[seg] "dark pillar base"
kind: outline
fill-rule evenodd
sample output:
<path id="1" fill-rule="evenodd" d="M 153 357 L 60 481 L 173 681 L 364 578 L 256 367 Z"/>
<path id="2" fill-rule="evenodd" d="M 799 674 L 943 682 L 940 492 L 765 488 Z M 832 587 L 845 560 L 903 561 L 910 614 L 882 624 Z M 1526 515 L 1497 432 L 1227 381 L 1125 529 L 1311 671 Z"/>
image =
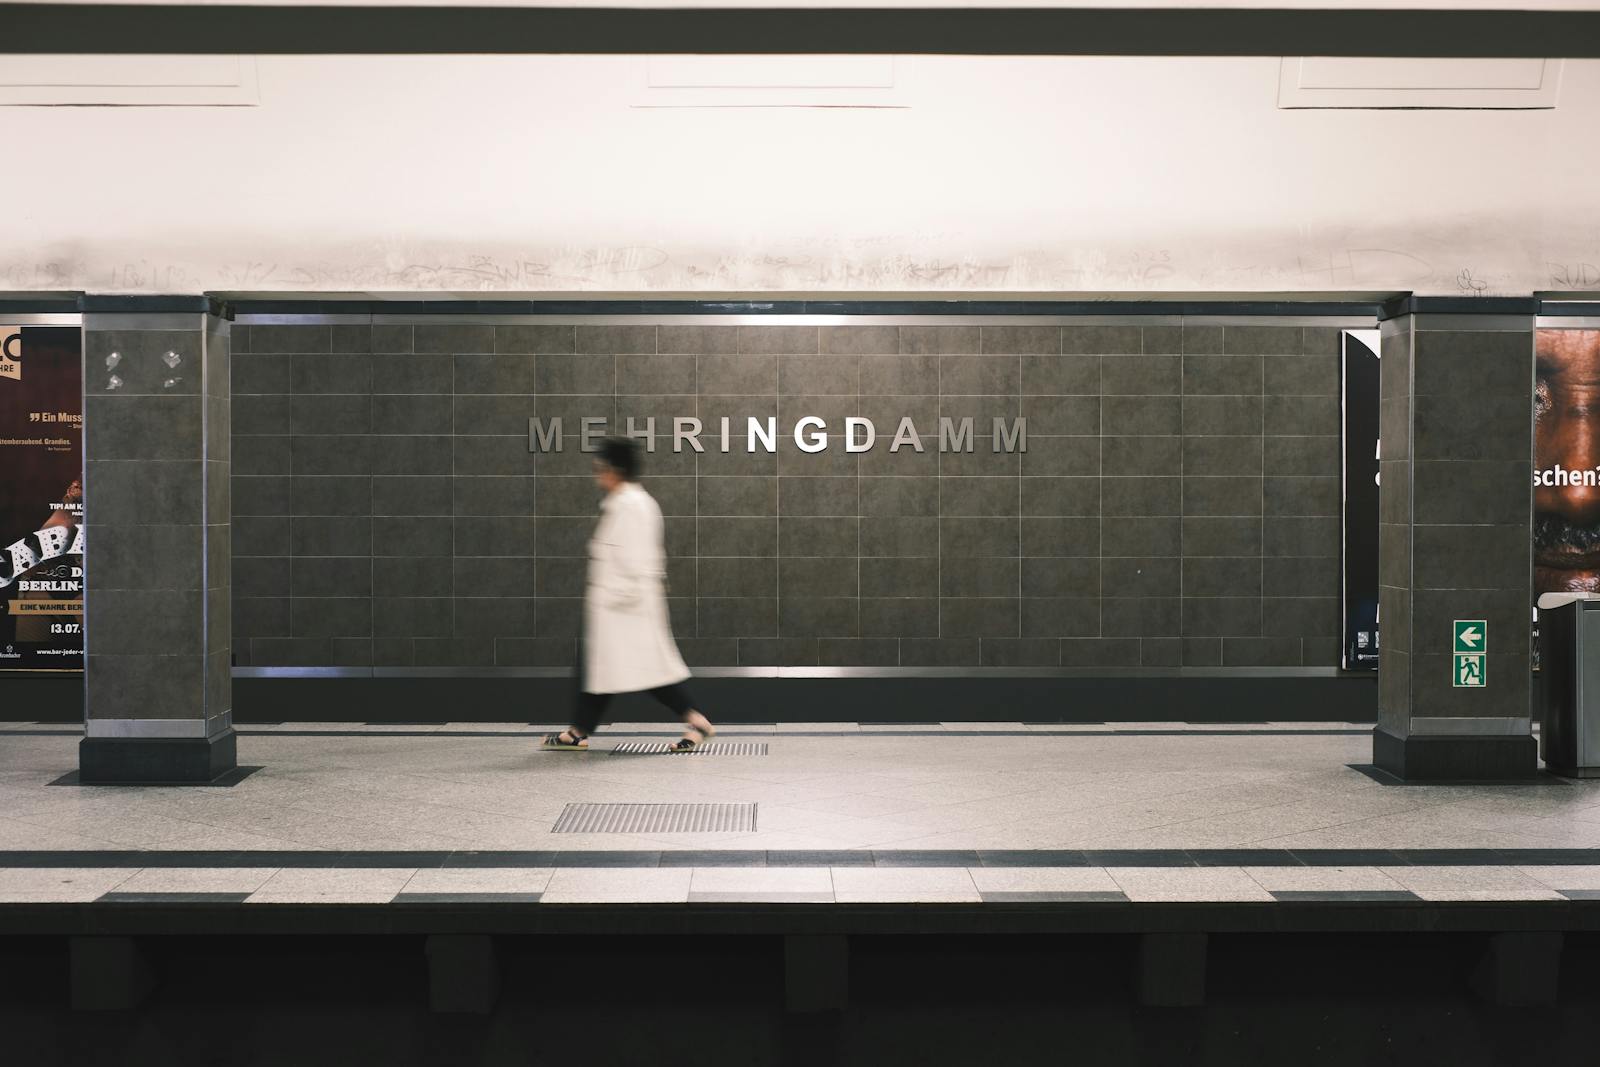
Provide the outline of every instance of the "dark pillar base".
<path id="1" fill-rule="evenodd" d="M 1141 936 L 1139 943 L 1138 972 L 1138 1000 L 1141 1005 L 1159 1007 L 1198 1007 L 1204 1005 L 1207 964 L 1207 933 L 1152 933 Z"/>
<path id="2" fill-rule="evenodd" d="M 1479 995 L 1489 1003 L 1502 1006 L 1519 1006 L 1554 1003 L 1558 995 L 1561 958 L 1564 938 L 1562 932 L 1530 931 L 1491 935 L 1484 955 L 1473 974 L 1472 983 Z"/>
<path id="3" fill-rule="evenodd" d="M 235 732 L 229 728 L 209 738 L 85 738 L 80 743 L 79 781 L 83 784 L 202 784 L 211 782 L 237 767 Z"/>
<path id="4" fill-rule="evenodd" d="M 456 935 L 430 935 L 425 941 L 425 952 L 428 965 L 430 1010 L 440 1013 L 492 1014 L 499 993 L 500 972 L 493 940 L 489 935 L 460 934 Z"/>
<path id="5" fill-rule="evenodd" d="M 841 1011 L 846 1007 L 848 998 L 849 947 L 846 935 L 786 935 L 784 939 L 785 967 L 785 1008 L 790 1013 L 811 1013 Z"/>
<path id="6" fill-rule="evenodd" d="M 1374 731 L 1374 765 L 1408 781 L 1493 781 L 1533 777 L 1537 770 L 1537 743 L 1532 736 L 1416 735 L 1401 739 L 1380 729 Z"/>
<path id="7" fill-rule="evenodd" d="M 148 996 L 153 986 L 153 974 L 147 959 L 134 939 L 126 937 L 101 936 L 97 937 L 73 937 L 69 939 L 70 967 L 70 1002 L 74 1011 L 126 1011 L 138 1007 Z"/>

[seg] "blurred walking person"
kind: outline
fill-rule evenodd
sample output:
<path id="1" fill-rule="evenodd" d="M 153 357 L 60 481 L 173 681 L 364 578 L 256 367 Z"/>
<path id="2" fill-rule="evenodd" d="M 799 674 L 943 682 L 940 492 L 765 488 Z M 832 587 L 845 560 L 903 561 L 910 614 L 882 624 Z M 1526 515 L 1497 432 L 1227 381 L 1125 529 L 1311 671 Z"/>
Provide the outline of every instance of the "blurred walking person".
<path id="1" fill-rule="evenodd" d="M 645 691 L 685 722 L 684 736 L 670 747 L 672 752 L 690 752 L 715 734 L 715 727 L 696 709 L 685 683 L 690 675 L 672 636 L 665 588 L 666 562 L 663 519 L 658 504 L 638 482 L 641 466 L 640 446 L 631 438 L 609 437 L 602 442 L 594 466 L 595 481 L 605 492 L 598 522 L 590 541 L 582 641 L 578 657 L 578 690 L 572 727 L 544 738 L 544 749 L 584 752 L 614 694 Z"/>

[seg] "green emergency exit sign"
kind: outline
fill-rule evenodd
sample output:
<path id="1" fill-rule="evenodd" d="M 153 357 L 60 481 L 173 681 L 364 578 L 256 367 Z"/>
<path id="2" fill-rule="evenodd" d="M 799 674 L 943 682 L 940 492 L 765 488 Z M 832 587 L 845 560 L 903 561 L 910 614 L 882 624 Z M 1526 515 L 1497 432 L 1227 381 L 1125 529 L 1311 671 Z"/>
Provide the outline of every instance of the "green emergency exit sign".
<path id="1" fill-rule="evenodd" d="M 1453 644 L 1452 683 L 1454 687 L 1482 687 L 1486 685 L 1487 621 L 1481 620 L 1453 620 Z"/>

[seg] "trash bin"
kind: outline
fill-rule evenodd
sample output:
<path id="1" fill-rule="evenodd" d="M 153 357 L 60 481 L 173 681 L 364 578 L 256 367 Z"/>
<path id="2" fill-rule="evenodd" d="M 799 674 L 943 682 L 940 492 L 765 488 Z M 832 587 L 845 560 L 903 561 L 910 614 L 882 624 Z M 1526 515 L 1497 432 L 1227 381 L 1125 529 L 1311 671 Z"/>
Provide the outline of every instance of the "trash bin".
<path id="1" fill-rule="evenodd" d="M 1600 593 L 1546 593 L 1539 598 L 1539 644 L 1542 699 L 1540 753 L 1549 770 L 1562 776 L 1582 778 L 1600 777 Z"/>

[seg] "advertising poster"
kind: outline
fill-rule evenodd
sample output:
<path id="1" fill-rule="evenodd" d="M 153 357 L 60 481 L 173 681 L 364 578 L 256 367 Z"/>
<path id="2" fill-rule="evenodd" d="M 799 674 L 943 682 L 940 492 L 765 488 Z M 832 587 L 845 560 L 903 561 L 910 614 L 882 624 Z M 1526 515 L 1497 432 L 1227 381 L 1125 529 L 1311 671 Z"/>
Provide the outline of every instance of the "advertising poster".
<path id="1" fill-rule="evenodd" d="M 83 556 L 81 328 L 0 325 L 0 670 L 80 670 L 83 665 Z"/>
<path id="2" fill-rule="evenodd" d="M 1533 522 L 1534 594 L 1600 591 L 1600 330 L 1543 328 L 1536 332 L 1534 517 Z"/>
<path id="3" fill-rule="evenodd" d="M 1342 343 L 1343 533 L 1341 602 L 1342 666 L 1348 670 L 1378 670 L 1378 631 L 1379 443 L 1380 384 L 1379 371 L 1380 336 L 1376 330 L 1343 330 Z"/>

